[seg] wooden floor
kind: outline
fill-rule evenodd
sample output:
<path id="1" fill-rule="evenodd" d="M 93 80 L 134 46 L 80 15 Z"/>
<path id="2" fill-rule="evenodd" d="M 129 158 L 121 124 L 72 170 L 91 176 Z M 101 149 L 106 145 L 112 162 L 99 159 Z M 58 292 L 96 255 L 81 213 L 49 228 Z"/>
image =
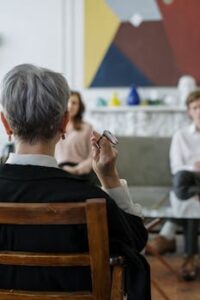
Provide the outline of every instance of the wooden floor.
<path id="1" fill-rule="evenodd" d="M 170 300 L 200 300 L 200 273 L 196 281 L 191 282 L 179 281 L 154 257 L 149 257 L 147 258 L 150 264 L 151 268 L 152 277 L 155 281 L 156 279 L 162 287 L 165 292 Z M 176 256 L 171 256 L 167 257 L 167 259 L 170 264 L 172 264 L 178 271 L 181 264 L 181 258 Z M 163 298 L 158 294 L 157 290 L 153 287 L 152 288 L 152 300 L 163 300 Z"/>
<path id="2" fill-rule="evenodd" d="M 199 265 L 199 272 L 198 277 L 195 281 L 191 282 L 186 282 L 178 279 L 159 262 L 159 260 L 151 256 L 147 256 L 147 260 L 150 262 L 152 278 L 160 284 L 170 300 L 200 300 L 200 262 Z M 170 264 L 178 271 L 179 271 L 181 265 L 182 259 L 182 244 L 179 237 L 179 243 L 177 252 L 174 254 L 165 255 L 165 257 Z M 163 299 L 154 287 L 152 287 L 152 300 L 163 300 Z"/>

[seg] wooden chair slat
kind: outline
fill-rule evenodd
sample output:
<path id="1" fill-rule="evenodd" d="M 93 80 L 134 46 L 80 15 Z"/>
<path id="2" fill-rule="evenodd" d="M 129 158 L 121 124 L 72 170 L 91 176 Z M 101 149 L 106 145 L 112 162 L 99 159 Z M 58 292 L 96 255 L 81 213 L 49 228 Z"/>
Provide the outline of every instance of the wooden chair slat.
<path id="1" fill-rule="evenodd" d="M 111 270 L 109 260 L 109 243 L 107 217 L 106 204 L 105 199 L 92 199 L 79 203 L 4 203 L 0 202 L 0 224 L 35 225 L 82 224 L 87 224 L 88 239 L 89 249 L 89 253 L 37 253 L 27 252 L 5 251 L 0 251 L 0 264 L 8 265 L 45 266 L 59 267 L 70 266 L 90 266 L 92 278 L 92 292 L 78 292 L 74 293 L 54 292 L 21 291 L 5 290 L 0 290 L 0 299 L 5 300 L 70 300 L 111 300 L 111 295 L 122 295 L 117 289 L 122 286 L 117 283 L 111 285 Z M 113 265 L 118 262 L 118 258 L 116 261 L 111 260 Z M 123 300 L 123 294 L 121 299 L 116 297 L 116 300 Z M 116 290 L 111 293 L 112 286 Z M 119 275 L 112 278 L 118 278 L 119 283 Z M 121 263 L 121 258 L 119 260 Z"/>
<path id="2" fill-rule="evenodd" d="M 56 254 L 50 253 L 52 254 L 46 253 L 34 253 L 28 252 L 0 251 L 0 264 L 11 265 L 37 266 L 71 266 L 89 266 L 90 264 L 90 256 L 87 254 L 62 254 L 54 253 Z"/>
<path id="3" fill-rule="evenodd" d="M 111 282 L 110 270 L 109 257 L 109 252 L 108 229 L 107 218 L 105 218 L 106 214 L 106 202 L 102 203 L 100 200 L 95 203 L 88 201 L 87 203 L 86 212 L 88 228 L 88 239 L 90 252 L 92 253 L 91 258 L 91 262 L 92 280 L 93 288 L 95 299 L 102 300 L 102 299 L 106 300 L 110 300 Z M 101 289 L 103 285 L 104 289 Z"/>
<path id="4" fill-rule="evenodd" d="M 111 296 L 111 300 L 119 300 L 123 299 L 124 291 L 124 280 L 123 282 L 124 276 L 124 269 L 123 265 L 117 265 L 113 267 L 112 278 L 112 283 Z"/>
<path id="5" fill-rule="evenodd" d="M 91 292 L 76 292 L 72 293 L 64 292 L 51 292 L 51 296 L 49 293 L 45 292 L 40 292 L 32 291 L 34 292 L 28 291 L 30 292 L 25 291 L 13 290 L 1 290 L 0 288 L 0 299 L 3 300 L 56 300 L 92 300 L 94 299 Z"/>
<path id="6" fill-rule="evenodd" d="M 86 223 L 85 208 L 86 203 L 24 203 L 0 203 L 0 224 L 8 224 L 29 225 L 33 224 L 33 225 L 64 224 L 82 224 Z"/>

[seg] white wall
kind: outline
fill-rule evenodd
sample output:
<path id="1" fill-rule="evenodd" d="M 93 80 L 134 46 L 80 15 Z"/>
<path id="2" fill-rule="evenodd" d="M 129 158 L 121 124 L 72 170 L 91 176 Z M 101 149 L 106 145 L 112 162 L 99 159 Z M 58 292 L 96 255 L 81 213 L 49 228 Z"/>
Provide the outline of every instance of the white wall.
<path id="1" fill-rule="evenodd" d="M 63 28 L 63 0 L 0 0 L 0 35 L 2 38 L 2 43 L 0 47 L 0 78 L 12 67 L 17 64 L 24 63 L 32 63 L 52 68 L 58 71 L 63 71 Z"/>
<path id="2" fill-rule="evenodd" d="M 0 0 L 0 81 L 6 72 L 15 65 L 23 63 L 31 63 L 50 68 L 63 73 L 72 81 L 73 76 L 72 73 L 72 60 L 69 54 L 73 53 L 69 45 L 74 33 L 71 34 L 71 25 L 74 21 L 72 13 L 75 1 L 71 0 Z M 6 137 L 1 126 L 0 129 L 0 148 L 6 141 Z"/>

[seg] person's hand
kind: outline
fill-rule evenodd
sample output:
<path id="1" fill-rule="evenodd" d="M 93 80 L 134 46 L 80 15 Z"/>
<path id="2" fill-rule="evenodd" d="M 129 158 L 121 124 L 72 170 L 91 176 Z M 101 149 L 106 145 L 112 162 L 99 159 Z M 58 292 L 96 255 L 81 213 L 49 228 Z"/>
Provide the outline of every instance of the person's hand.
<path id="1" fill-rule="evenodd" d="M 195 162 L 194 167 L 196 171 L 200 171 L 200 161 L 196 161 L 198 162 Z"/>
<path id="2" fill-rule="evenodd" d="M 106 137 L 99 138 L 102 136 L 94 131 L 91 137 L 92 151 L 92 156 L 93 160 L 92 163 L 93 169 L 97 175 L 102 185 L 106 188 L 111 188 L 116 187 L 121 185 L 116 167 L 117 150 L 111 144 Z M 98 142 L 100 138 L 99 145 Z"/>

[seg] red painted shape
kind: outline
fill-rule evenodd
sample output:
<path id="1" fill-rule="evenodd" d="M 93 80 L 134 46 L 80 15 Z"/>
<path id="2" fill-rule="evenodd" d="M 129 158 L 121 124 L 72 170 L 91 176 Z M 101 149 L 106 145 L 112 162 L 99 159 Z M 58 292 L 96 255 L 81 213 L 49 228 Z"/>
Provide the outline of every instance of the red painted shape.
<path id="1" fill-rule="evenodd" d="M 181 75 L 175 61 L 169 44 L 165 32 L 165 28 L 163 27 L 163 23 L 159 21 L 153 22 L 143 22 L 139 27 L 135 27 L 129 23 L 122 23 L 117 33 L 113 42 L 128 59 L 148 78 L 158 86 L 166 86 L 177 85 L 178 80 Z"/>
<path id="2" fill-rule="evenodd" d="M 176 60 L 177 64 L 180 69 L 182 74 L 189 74 L 195 77 L 200 85 L 200 68 L 199 64 L 200 44 L 200 0 L 175 0 L 169 5 L 164 4 L 162 0 L 156 0 L 160 10 L 163 17 L 163 24 L 170 44 Z"/>

